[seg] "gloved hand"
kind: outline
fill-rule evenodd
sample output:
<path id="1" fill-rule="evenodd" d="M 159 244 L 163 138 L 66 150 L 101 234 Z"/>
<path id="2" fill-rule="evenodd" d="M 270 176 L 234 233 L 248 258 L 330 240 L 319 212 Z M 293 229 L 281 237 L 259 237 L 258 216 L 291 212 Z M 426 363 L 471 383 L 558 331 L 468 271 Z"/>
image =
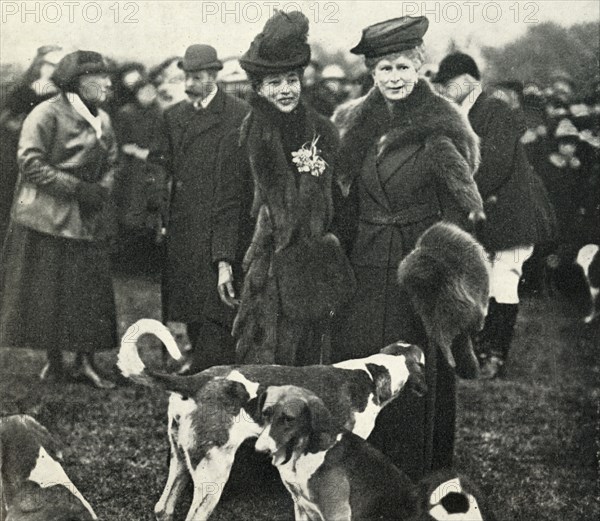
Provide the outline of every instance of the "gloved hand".
<path id="1" fill-rule="evenodd" d="M 218 264 L 218 290 L 220 298 L 225 305 L 232 308 L 238 306 L 240 302 L 236 297 L 233 285 L 233 274 L 231 266 L 227 261 L 220 261 Z"/>
<path id="2" fill-rule="evenodd" d="M 84 213 L 96 212 L 102 209 L 109 197 L 109 191 L 104 187 L 96 183 L 85 182 L 83 181 L 77 185 L 75 192 L 75 196 L 79 203 L 81 211 Z"/>

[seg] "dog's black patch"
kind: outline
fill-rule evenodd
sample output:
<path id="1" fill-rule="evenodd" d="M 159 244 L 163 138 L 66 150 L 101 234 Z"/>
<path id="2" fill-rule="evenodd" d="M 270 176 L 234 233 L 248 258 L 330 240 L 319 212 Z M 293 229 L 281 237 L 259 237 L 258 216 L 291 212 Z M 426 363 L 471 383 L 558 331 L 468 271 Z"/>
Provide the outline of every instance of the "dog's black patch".
<path id="1" fill-rule="evenodd" d="M 375 388 L 375 396 L 379 406 L 392 398 L 391 379 L 389 372 L 384 366 L 369 363 L 365 366 L 372 376 Z"/>
<path id="2" fill-rule="evenodd" d="M 462 513 L 467 513 L 469 510 L 469 501 L 466 495 L 462 493 L 450 492 L 442 498 L 441 503 L 446 510 L 449 514 Z"/>

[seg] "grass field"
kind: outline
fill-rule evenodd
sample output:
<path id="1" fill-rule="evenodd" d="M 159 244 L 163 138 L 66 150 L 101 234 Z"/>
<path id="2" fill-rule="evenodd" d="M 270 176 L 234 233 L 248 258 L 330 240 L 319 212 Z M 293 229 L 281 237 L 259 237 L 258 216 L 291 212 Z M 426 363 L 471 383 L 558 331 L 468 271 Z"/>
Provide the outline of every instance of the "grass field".
<path id="1" fill-rule="evenodd" d="M 508 370 L 509 376 L 506 380 L 460 382 L 457 448 L 457 467 L 478 484 L 501 520 L 584 521 L 600 518 L 599 503 L 598 412 L 600 400 L 600 335 L 598 328 L 585 330 L 577 323 L 577 313 L 564 301 L 539 297 L 524 300 Z M 0 348 L 0 413 L 31 413 L 65 442 L 65 469 L 74 482 L 94 507 L 100 518 L 106 521 L 144 521 L 153 519 L 153 506 L 160 494 L 167 474 L 166 397 L 162 393 L 130 385 L 111 391 L 100 391 L 80 383 L 42 384 L 36 378 L 45 360 L 41 353 L 29 350 Z M 279 486 L 266 487 L 243 471 L 226 491 L 226 496 L 211 519 L 218 521 L 293 520 L 292 504 Z M 158 285 L 151 280 L 137 277 L 121 277 L 115 280 L 121 331 L 138 318 L 159 316 Z M 150 363 L 158 364 L 161 359 L 158 347 L 149 340 L 142 349 Z M 101 366 L 108 371 L 114 371 L 115 351 L 100 356 Z M 184 504 L 178 520 L 185 518 Z"/>

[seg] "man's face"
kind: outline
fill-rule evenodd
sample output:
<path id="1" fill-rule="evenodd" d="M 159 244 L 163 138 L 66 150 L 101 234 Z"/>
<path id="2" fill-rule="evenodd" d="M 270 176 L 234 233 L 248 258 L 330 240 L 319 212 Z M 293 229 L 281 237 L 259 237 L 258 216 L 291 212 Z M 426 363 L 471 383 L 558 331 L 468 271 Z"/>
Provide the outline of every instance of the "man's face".
<path id="1" fill-rule="evenodd" d="M 200 99 L 203 99 L 207 96 L 214 90 L 216 83 L 216 75 L 214 71 L 206 70 L 202 70 L 198 71 L 185 71 L 185 91 L 191 101 L 196 101 Z"/>

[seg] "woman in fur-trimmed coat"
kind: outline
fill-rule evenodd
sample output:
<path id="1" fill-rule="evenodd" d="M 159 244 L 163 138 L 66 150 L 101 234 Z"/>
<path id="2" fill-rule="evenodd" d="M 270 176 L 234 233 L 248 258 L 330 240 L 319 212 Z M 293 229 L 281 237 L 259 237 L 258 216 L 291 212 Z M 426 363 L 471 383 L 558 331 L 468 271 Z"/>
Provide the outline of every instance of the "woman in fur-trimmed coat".
<path id="1" fill-rule="evenodd" d="M 254 188 L 252 215 L 256 222 L 253 238 L 243 260 L 245 275 L 240 304 L 233 329 L 239 363 L 301 365 L 321 363 L 328 357 L 327 346 L 323 345 L 331 315 L 353 292 L 353 278 L 350 266 L 336 237 L 329 232 L 333 211 L 331 189 L 333 170 L 339 141 L 335 127 L 303 102 L 300 95 L 302 71 L 310 60 L 310 49 L 306 41 L 308 21 L 302 13 L 277 11 L 240 61 L 252 82 L 254 93 L 250 101 L 252 109 L 242 125 L 240 133 L 240 149 L 230 156 L 246 159 L 238 169 L 250 171 L 230 181 L 223 177 L 214 219 L 213 257 L 219 266 L 219 292 L 226 303 L 231 301 L 233 287 L 229 265 L 234 258 L 237 241 L 230 231 L 247 217 L 232 215 L 239 199 L 233 187 L 247 186 L 246 177 L 252 176 Z"/>
<path id="2" fill-rule="evenodd" d="M 425 18 L 404 17 L 379 24 L 376 31 L 365 30 L 361 42 L 352 52 L 365 55 L 376 86 L 365 96 L 339 108 L 333 118 L 343 138 L 336 178 L 345 197 L 336 216 L 336 228 L 348 249 L 357 281 L 357 292 L 339 318 L 332 348 L 334 361 L 363 357 L 376 353 L 384 346 L 400 340 L 419 344 L 425 348 L 428 394 L 421 399 L 412 395 L 402 396 L 382 412 L 370 440 L 415 480 L 432 470 L 451 465 L 454 439 L 455 387 L 454 372 L 439 347 L 429 342 L 422 323 L 409 301 L 408 293 L 396 283 L 399 262 L 412 251 L 419 236 L 433 224 L 441 220 L 451 221 L 464 227 L 473 218 L 482 217 L 482 201 L 473 178 L 479 159 L 478 140 L 465 118 L 445 100 L 433 93 L 426 81 L 418 78 L 417 72 L 423 61 L 423 52 L 418 43 L 428 26 Z"/>

